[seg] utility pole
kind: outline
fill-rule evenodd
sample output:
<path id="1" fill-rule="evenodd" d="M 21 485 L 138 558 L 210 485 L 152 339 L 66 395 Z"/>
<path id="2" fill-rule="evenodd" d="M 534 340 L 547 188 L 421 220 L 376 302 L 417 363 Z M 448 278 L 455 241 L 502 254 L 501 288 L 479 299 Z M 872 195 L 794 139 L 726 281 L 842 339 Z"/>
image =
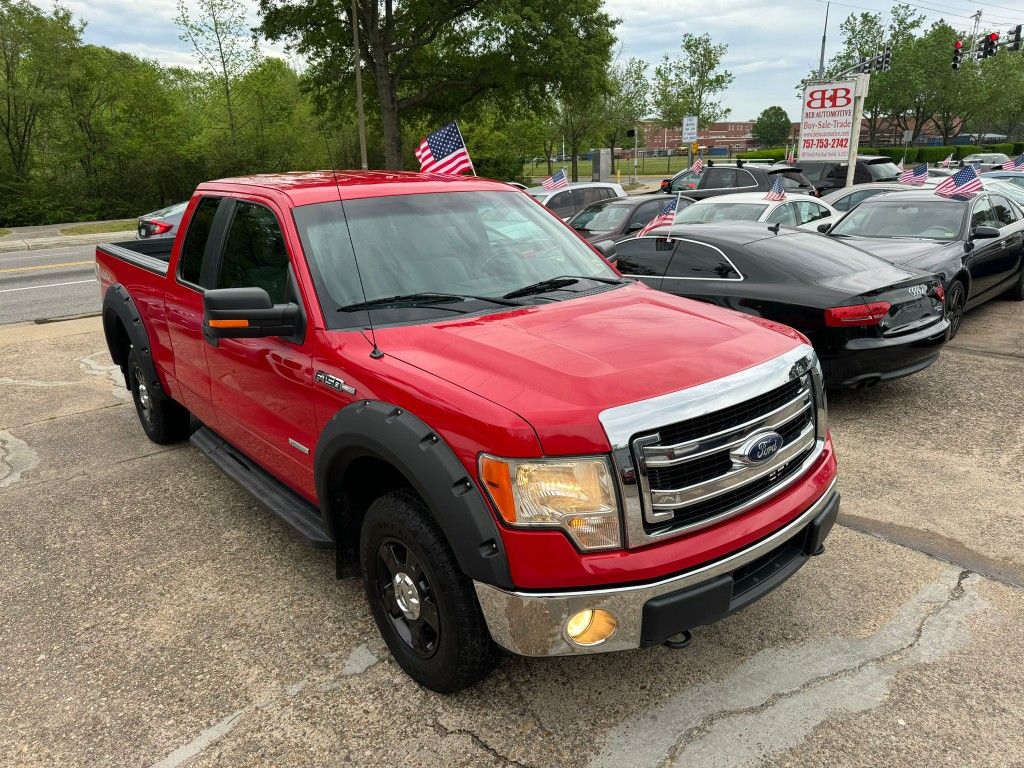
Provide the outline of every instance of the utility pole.
<path id="1" fill-rule="evenodd" d="M 359 41 L 357 6 L 357 0 L 352 0 L 352 18 L 354 54 L 354 64 L 356 95 L 357 118 L 361 161 L 361 168 L 366 171 L 368 167 L 365 120 L 361 79 L 361 51 Z"/>
<path id="2" fill-rule="evenodd" d="M 982 10 L 980 9 L 973 15 L 974 21 L 974 26 L 972 44 L 976 43 L 979 30 L 980 26 L 980 22 L 982 15 Z"/>
<path id="3" fill-rule="evenodd" d="M 818 75 L 819 79 L 824 79 L 824 74 L 825 51 L 828 19 L 830 6 L 830 2 L 826 2 L 826 13 L 821 44 Z"/>

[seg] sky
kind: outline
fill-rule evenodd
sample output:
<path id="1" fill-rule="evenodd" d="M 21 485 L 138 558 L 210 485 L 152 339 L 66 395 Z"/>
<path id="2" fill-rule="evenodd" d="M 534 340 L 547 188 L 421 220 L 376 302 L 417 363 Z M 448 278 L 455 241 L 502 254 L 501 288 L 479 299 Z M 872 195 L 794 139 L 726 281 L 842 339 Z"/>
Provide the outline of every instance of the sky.
<path id="1" fill-rule="evenodd" d="M 799 102 L 793 86 L 818 64 L 826 0 L 605 0 L 608 13 L 622 21 L 617 29 L 621 58 L 638 57 L 654 65 L 666 53 L 676 56 L 683 33 L 707 34 L 730 47 L 724 65 L 736 78 L 724 96 L 724 104 L 732 110 L 730 119 L 751 120 L 767 106 L 781 105 L 794 121 L 799 119 Z M 63 0 L 76 16 L 87 23 L 84 41 L 127 51 L 171 65 L 198 66 L 189 46 L 180 40 L 175 24 L 176 0 Z M 969 16 L 981 7 L 986 18 L 1024 20 L 1024 0 L 1001 0 L 1002 5 L 972 0 L 913 0 L 914 4 L 929 23 L 944 17 L 956 28 L 970 26 Z M 891 6 L 890 0 L 846 0 L 831 4 L 826 61 L 838 47 L 838 24 L 845 16 L 862 10 L 885 11 Z M 284 56 L 283 46 L 263 44 L 264 53 Z M 257 26 L 256 0 L 251 0 L 251 25 Z"/>

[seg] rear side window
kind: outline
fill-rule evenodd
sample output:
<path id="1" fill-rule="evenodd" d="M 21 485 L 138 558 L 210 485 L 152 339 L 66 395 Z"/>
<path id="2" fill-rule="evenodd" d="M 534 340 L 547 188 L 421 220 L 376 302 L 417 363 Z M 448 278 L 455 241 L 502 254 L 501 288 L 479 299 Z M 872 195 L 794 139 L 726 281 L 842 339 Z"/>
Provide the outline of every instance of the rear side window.
<path id="1" fill-rule="evenodd" d="M 787 203 L 779 206 L 766 217 L 765 222 L 773 224 L 781 224 L 789 226 L 797 226 L 796 203 Z"/>
<path id="2" fill-rule="evenodd" d="M 239 201 L 226 237 L 217 288 L 252 287 L 264 288 L 275 304 L 287 301 L 289 281 L 288 276 L 288 257 L 280 227 L 272 211 L 261 205 Z"/>
<path id="3" fill-rule="evenodd" d="M 216 213 L 220 203 L 220 198 L 204 197 L 200 201 L 192 214 L 180 256 L 179 277 L 182 281 L 196 285 L 200 285 L 200 278 L 203 258 Z"/>
<path id="4" fill-rule="evenodd" d="M 731 188 L 736 186 L 736 169 L 732 168 L 713 168 L 705 169 L 702 175 L 704 177 L 700 187 L 703 189 L 712 189 Z"/>
<path id="5" fill-rule="evenodd" d="M 622 242 L 616 246 L 617 268 L 624 274 L 649 277 L 660 277 L 664 275 L 675 246 L 674 242 L 664 238 L 644 237 Z"/>
<path id="6" fill-rule="evenodd" d="M 731 263 L 720 250 L 706 244 L 687 241 L 678 241 L 675 252 L 665 277 L 686 278 L 725 279 L 740 279 L 740 275 L 736 271 Z"/>
<path id="7" fill-rule="evenodd" d="M 1018 217 L 1011 204 L 1003 198 L 999 196 L 993 195 L 990 199 L 994 209 L 1000 227 L 1009 225 L 1018 221 Z"/>
<path id="8" fill-rule="evenodd" d="M 572 191 L 564 191 L 556 194 L 547 202 L 547 207 L 560 217 L 567 218 L 573 215 L 576 211 L 573 204 L 572 195 Z"/>

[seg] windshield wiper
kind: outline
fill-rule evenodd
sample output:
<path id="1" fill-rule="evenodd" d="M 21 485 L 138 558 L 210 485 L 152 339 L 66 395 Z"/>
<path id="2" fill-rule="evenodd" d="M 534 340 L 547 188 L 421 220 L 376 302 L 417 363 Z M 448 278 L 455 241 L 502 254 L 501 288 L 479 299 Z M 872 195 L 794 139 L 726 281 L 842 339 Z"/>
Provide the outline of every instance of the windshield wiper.
<path id="1" fill-rule="evenodd" d="M 455 301 L 469 301 L 473 300 L 493 303 L 505 306 L 523 306 L 517 302 L 507 300 L 503 297 L 495 297 L 437 292 L 421 292 L 384 297 L 339 307 L 337 311 L 350 312 L 355 311 L 389 307 L 427 305 Z"/>
<path id="2" fill-rule="evenodd" d="M 622 284 L 622 280 L 615 278 L 588 276 L 562 275 L 534 283 L 512 291 L 503 295 L 502 299 L 513 299 L 553 291 L 576 284 L 581 280 L 590 280 L 615 285 Z"/>

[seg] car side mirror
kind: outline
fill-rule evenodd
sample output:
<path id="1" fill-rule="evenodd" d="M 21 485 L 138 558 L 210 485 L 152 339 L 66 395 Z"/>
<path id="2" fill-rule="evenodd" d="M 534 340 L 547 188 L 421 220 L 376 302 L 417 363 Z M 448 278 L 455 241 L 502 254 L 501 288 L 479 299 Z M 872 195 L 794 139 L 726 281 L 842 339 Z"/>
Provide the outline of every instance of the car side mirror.
<path id="1" fill-rule="evenodd" d="M 615 242 L 612 240 L 604 240 L 593 245 L 601 254 L 606 259 L 611 259 L 614 257 L 615 249 Z"/>
<path id="2" fill-rule="evenodd" d="M 660 191 L 665 192 L 671 192 L 671 179 L 663 179 L 660 184 Z"/>
<path id="3" fill-rule="evenodd" d="M 1002 234 L 998 228 L 990 226 L 979 226 L 974 228 L 971 234 L 971 240 L 997 238 Z"/>
<path id="4" fill-rule="evenodd" d="M 296 303 L 273 304 L 266 290 L 257 287 L 209 289 L 203 293 L 203 334 L 211 343 L 220 338 L 255 338 L 271 336 L 291 337 L 296 335 L 300 318 L 299 307 Z"/>
<path id="5" fill-rule="evenodd" d="M 817 226 L 817 231 L 821 233 L 827 233 L 831 227 L 831 224 L 825 223 L 826 224 L 821 224 Z"/>
<path id="6" fill-rule="evenodd" d="M 644 225 L 643 223 L 634 222 L 628 225 L 625 231 L 626 233 L 630 233 L 638 231 L 642 229 Z"/>

